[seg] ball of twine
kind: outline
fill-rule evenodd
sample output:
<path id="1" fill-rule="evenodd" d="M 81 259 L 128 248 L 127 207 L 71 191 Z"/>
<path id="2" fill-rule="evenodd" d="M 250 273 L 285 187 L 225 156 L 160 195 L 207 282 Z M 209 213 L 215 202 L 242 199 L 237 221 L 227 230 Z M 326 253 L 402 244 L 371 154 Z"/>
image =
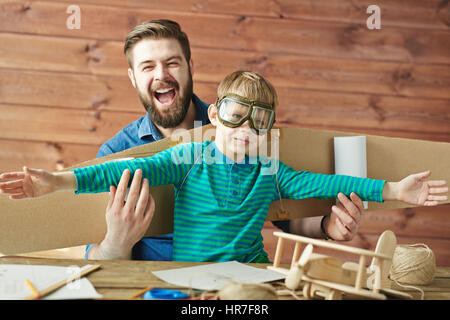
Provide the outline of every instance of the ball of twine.
<path id="1" fill-rule="evenodd" d="M 219 300 L 278 300 L 277 294 L 275 290 L 272 286 L 268 284 L 248 283 L 243 283 L 238 281 L 230 280 L 219 290 L 218 295 Z"/>
<path id="2" fill-rule="evenodd" d="M 425 285 L 429 284 L 433 281 L 436 269 L 435 256 L 432 250 L 426 244 L 415 244 L 413 245 L 398 245 L 395 250 L 390 271 L 390 278 L 395 281 L 403 284 L 420 285 Z"/>

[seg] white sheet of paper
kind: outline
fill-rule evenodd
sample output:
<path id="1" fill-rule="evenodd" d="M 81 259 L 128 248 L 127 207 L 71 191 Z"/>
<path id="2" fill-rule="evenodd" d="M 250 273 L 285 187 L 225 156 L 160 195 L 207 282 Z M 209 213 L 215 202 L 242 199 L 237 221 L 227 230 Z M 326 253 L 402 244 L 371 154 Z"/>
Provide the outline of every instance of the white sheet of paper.
<path id="1" fill-rule="evenodd" d="M 246 283 L 260 283 L 284 279 L 285 275 L 268 270 L 254 267 L 243 264 L 236 261 L 223 262 L 191 267 L 181 268 L 159 271 L 154 271 L 153 274 L 163 280 L 171 284 L 178 286 L 204 290 L 219 290 L 228 280 L 234 280 Z"/>
<path id="2" fill-rule="evenodd" d="M 367 168 L 366 145 L 366 136 L 352 136 L 348 137 L 334 137 L 335 175 L 345 175 L 364 178 L 367 178 Z M 366 210 L 368 206 L 367 201 L 363 201 L 364 207 Z"/>
<path id="3" fill-rule="evenodd" d="M 92 265 L 87 265 L 83 267 L 75 266 L 63 267 L 40 265 L 27 265 L 5 264 L 0 264 L 0 300 L 9 300 L 24 299 L 32 294 L 31 290 L 26 284 L 25 280 L 28 279 L 38 291 L 42 290 L 53 284 L 63 280 Z M 83 278 L 67 284 L 42 299 L 80 299 L 101 298 L 102 296 L 96 292 L 95 288 L 87 278 Z"/>

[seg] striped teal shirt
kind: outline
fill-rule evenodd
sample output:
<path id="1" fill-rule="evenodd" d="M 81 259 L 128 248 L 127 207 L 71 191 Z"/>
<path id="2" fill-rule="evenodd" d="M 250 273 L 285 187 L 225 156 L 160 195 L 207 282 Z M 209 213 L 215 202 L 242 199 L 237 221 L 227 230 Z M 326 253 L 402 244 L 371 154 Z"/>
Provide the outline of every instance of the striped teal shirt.
<path id="1" fill-rule="evenodd" d="M 174 237 L 173 259 L 179 261 L 232 261 L 249 262 L 259 256 L 268 256 L 263 250 L 263 240 L 261 232 L 270 204 L 280 198 L 277 187 L 277 180 L 282 198 L 294 199 L 315 198 L 325 199 L 334 198 L 341 192 L 348 195 L 353 191 L 364 200 L 382 202 L 382 191 L 385 181 L 336 175 L 317 174 L 306 171 L 296 171 L 280 161 L 261 157 L 246 157 L 245 161 L 238 163 L 232 162 L 218 150 L 214 142 L 205 141 L 204 143 L 193 143 L 181 145 L 163 151 L 151 157 L 132 160 L 106 163 L 74 170 L 77 182 L 77 189 L 75 193 L 87 193 L 108 192 L 110 185 L 117 186 L 124 169 L 128 168 L 132 173 L 140 167 L 151 186 L 173 184 L 175 188 Z"/>

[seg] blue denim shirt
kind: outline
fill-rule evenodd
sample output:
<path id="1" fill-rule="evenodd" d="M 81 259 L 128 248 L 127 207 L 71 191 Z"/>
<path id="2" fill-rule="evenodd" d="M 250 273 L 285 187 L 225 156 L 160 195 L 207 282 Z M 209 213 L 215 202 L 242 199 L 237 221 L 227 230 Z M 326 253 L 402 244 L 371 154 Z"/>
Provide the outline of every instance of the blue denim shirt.
<path id="1" fill-rule="evenodd" d="M 150 119 L 149 113 L 133 122 L 121 130 L 112 138 L 103 144 L 98 151 L 97 158 L 138 146 L 160 140 L 164 138 Z M 158 236 L 142 238 L 132 249 L 132 260 L 138 260 L 168 261 L 172 260 L 173 240 L 173 234 L 167 234 Z M 202 101 L 194 94 L 193 101 L 196 107 L 196 121 L 202 121 L 202 126 L 210 123 L 207 111 L 210 105 Z M 87 259 L 88 252 L 93 245 L 86 245 L 85 259 Z"/>

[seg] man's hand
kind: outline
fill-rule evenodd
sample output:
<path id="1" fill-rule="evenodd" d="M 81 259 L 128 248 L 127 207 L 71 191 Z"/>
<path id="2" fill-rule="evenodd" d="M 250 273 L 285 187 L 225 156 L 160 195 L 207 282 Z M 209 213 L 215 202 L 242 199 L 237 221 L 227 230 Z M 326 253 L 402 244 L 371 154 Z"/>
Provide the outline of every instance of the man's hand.
<path id="1" fill-rule="evenodd" d="M 331 213 L 324 217 L 324 229 L 328 236 L 335 240 L 352 240 L 354 236 L 357 232 L 361 223 L 361 217 L 364 209 L 362 200 L 353 192 L 350 196 L 351 200 L 347 198 L 344 194 L 340 193 L 337 198 L 341 201 L 337 205 L 333 206 Z M 323 234 L 320 226 L 323 216 L 315 216 L 313 217 L 297 218 L 290 221 L 289 232 L 295 234 L 307 237 L 316 238 L 323 238 Z"/>
<path id="2" fill-rule="evenodd" d="M 359 196 L 352 192 L 350 195 L 351 201 L 344 194 L 340 193 L 338 194 L 339 204 L 332 206 L 332 211 L 325 219 L 324 224 L 324 228 L 329 237 L 330 237 L 334 240 L 348 241 L 353 239 L 359 228 L 361 223 L 361 216 L 364 210 L 363 203 Z"/>
<path id="3" fill-rule="evenodd" d="M 135 173 L 129 191 L 127 200 L 124 204 L 130 174 L 130 170 L 125 170 L 116 189 L 113 185 L 110 188 L 110 196 L 106 211 L 107 232 L 104 240 L 98 245 L 91 248 L 89 255 L 89 259 L 131 259 L 131 252 L 133 247 L 144 235 L 152 219 L 155 208 L 155 203 L 149 191 L 149 184 L 147 179 L 143 179 L 141 187 L 142 170 L 138 169 Z"/>

